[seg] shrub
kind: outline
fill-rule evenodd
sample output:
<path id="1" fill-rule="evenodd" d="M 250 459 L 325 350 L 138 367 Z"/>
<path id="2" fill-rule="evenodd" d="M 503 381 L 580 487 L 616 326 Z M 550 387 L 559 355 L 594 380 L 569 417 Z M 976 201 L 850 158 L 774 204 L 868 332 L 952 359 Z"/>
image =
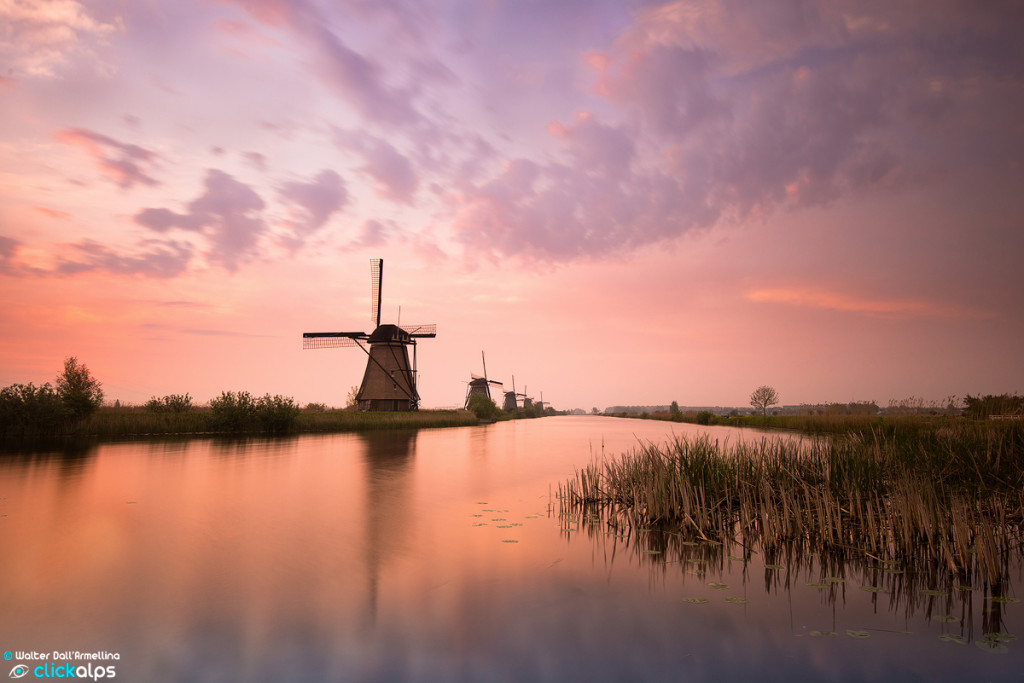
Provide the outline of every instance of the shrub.
<path id="1" fill-rule="evenodd" d="M 247 391 L 222 392 L 221 396 L 211 400 L 210 404 L 214 417 L 214 423 L 217 428 L 232 432 L 255 431 L 286 432 L 293 428 L 300 411 L 292 398 L 276 395 L 272 397 L 268 394 L 256 399 Z"/>
<path id="2" fill-rule="evenodd" d="M 192 408 L 192 397 L 187 393 L 183 395 L 178 395 L 174 394 L 165 396 L 160 399 L 153 397 L 146 404 L 146 408 L 151 412 L 164 413 L 162 412 L 181 413 L 186 412 Z"/>
<path id="3" fill-rule="evenodd" d="M 700 425 L 710 425 L 714 424 L 715 420 L 714 414 L 709 411 L 704 410 L 697 412 L 696 417 L 696 423 Z"/>
<path id="4" fill-rule="evenodd" d="M 272 397 L 267 394 L 256 401 L 256 410 L 260 426 L 265 430 L 277 433 L 290 431 L 294 425 L 300 410 L 292 398 L 276 395 Z"/>
<path id="5" fill-rule="evenodd" d="M 48 383 L 38 387 L 30 383 L 26 385 L 16 384 L 0 389 L 0 433 L 11 435 L 19 435 L 34 434 L 39 435 L 52 434 L 63 426 L 68 416 L 66 406 L 52 386 Z"/>

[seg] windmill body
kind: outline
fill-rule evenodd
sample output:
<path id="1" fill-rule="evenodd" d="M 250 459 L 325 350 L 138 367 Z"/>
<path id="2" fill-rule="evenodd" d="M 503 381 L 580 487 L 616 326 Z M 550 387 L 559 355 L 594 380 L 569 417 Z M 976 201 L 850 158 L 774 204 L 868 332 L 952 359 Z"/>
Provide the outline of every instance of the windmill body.
<path id="1" fill-rule="evenodd" d="M 496 380 L 491 380 L 487 379 L 486 362 L 484 352 L 481 352 L 484 372 L 483 378 L 471 372 L 471 379 L 468 383 L 464 407 L 468 410 L 471 397 L 475 394 L 481 394 L 493 401 L 492 390 L 492 385 L 496 386 L 498 391 L 503 393 L 503 386 L 501 382 Z"/>
<path id="2" fill-rule="evenodd" d="M 383 264 L 382 259 L 371 260 L 371 316 L 376 326 L 371 335 L 364 332 L 312 332 L 303 334 L 303 348 L 325 348 L 357 346 L 368 355 L 367 366 L 356 397 L 358 410 L 369 411 L 405 411 L 418 409 L 420 397 L 417 390 L 416 349 L 417 338 L 436 338 L 436 325 L 409 325 L 402 327 L 392 324 L 380 324 L 380 304 Z M 411 346 L 413 351 L 411 364 L 409 352 Z"/>

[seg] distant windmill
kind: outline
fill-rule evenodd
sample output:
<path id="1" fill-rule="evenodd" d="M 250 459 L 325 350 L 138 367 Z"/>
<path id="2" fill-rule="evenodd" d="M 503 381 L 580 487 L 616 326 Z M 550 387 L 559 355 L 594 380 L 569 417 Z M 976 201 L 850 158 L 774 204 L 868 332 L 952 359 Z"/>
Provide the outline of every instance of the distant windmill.
<path id="1" fill-rule="evenodd" d="M 371 319 L 376 327 L 370 335 L 364 332 L 303 332 L 303 349 L 312 349 L 357 346 L 367 354 L 368 358 L 366 369 L 356 397 L 358 410 L 385 411 L 418 410 L 420 398 L 416 386 L 416 339 L 436 337 L 436 325 L 406 325 L 380 324 L 383 259 L 371 259 Z M 413 348 L 413 361 L 410 366 L 408 346 Z M 369 350 L 361 343 L 368 342 Z"/>
<path id="2" fill-rule="evenodd" d="M 481 352 L 482 358 L 484 375 L 481 377 L 471 373 L 471 379 L 468 385 L 464 408 L 468 409 L 471 396 L 475 394 L 483 394 L 489 399 L 493 400 L 490 389 L 492 384 L 502 388 L 502 382 L 495 380 L 491 380 L 487 379 L 486 362 L 484 352 Z"/>
<path id="3" fill-rule="evenodd" d="M 517 395 L 515 389 L 515 382 L 514 375 L 512 375 L 512 391 L 508 392 L 504 392 L 503 410 L 510 412 L 516 411 L 518 407 Z"/>

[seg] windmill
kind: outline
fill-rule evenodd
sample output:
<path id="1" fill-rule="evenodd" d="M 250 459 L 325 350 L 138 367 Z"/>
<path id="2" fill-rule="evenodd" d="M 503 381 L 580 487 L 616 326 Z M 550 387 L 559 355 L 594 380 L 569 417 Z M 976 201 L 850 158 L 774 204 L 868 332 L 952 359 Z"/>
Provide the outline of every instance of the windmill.
<path id="1" fill-rule="evenodd" d="M 468 385 L 464 408 L 468 409 L 471 396 L 475 394 L 483 394 L 489 399 L 493 400 L 491 393 L 491 385 L 496 385 L 502 388 L 502 382 L 495 380 L 491 380 L 487 379 L 486 362 L 484 352 L 481 352 L 484 372 L 483 377 L 478 376 L 471 372 L 471 379 Z"/>
<path id="2" fill-rule="evenodd" d="M 515 390 L 515 384 L 514 375 L 512 375 L 512 385 L 513 387 L 511 392 L 504 392 L 503 410 L 510 412 L 515 412 L 518 407 L 517 394 Z"/>
<path id="3" fill-rule="evenodd" d="M 357 346 L 367 354 L 368 358 L 366 369 L 356 397 L 358 410 L 387 411 L 417 410 L 420 398 L 416 386 L 416 339 L 436 337 L 436 325 L 408 325 L 380 324 L 380 317 L 383 270 L 383 259 L 371 259 L 371 319 L 376 327 L 370 335 L 364 332 L 303 332 L 303 349 L 313 349 Z M 410 366 L 408 349 L 411 345 L 413 352 L 413 361 Z"/>

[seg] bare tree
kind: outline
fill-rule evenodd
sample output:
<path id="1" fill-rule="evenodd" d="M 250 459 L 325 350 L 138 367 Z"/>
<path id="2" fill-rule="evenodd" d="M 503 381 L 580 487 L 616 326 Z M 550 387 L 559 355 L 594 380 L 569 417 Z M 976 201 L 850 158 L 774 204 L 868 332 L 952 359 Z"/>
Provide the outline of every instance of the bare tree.
<path id="1" fill-rule="evenodd" d="M 762 415 L 766 415 L 767 406 L 778 404 L 779 400 L 778 393 L 774 388 L 767 385 L 762 385 L 753 391 L 750 397 L 750 404 L 756 409 L 761 409 Z"/>

